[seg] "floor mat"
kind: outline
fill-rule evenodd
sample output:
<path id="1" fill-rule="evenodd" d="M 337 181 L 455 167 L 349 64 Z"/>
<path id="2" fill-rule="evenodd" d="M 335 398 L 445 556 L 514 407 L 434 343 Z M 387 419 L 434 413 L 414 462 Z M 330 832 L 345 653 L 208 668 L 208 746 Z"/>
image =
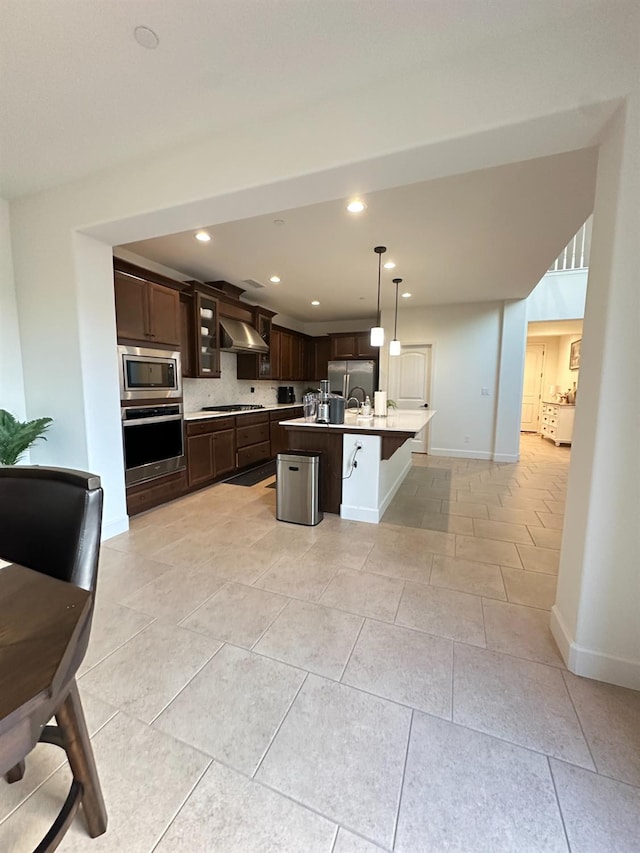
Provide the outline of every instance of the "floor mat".
<path id="1" fill-rule="evenodd" d="M 243 486 L 252 486 L 276 474 L 276 464 L 275 460 L 242 473 L 226 481 L 227 484 Z"/>

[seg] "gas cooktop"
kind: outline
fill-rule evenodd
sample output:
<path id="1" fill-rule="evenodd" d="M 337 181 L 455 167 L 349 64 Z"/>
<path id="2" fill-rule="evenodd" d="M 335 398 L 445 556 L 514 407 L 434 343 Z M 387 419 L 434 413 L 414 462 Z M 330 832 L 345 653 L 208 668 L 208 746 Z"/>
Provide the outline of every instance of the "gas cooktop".
<path id="1" fill-rule="evenodd" d="M 202 408 L 202 411 L 227 412 L 231 412 L 255 410 L 263 409 L 264 405 L 254 404 L 229 404 L 231 405 L 208 406 Z"/>

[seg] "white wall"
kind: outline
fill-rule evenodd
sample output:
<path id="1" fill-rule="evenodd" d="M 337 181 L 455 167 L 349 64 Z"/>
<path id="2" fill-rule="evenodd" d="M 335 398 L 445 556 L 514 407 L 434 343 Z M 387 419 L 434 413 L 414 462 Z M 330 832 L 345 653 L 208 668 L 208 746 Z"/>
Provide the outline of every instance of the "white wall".
<path id="1" fill-rule="evenodd" d="M 26 415 L 17 307 L 14 281 L 14 274 L 11 241 L 9 211 L 8 203 L 0 198 L 0 407 L 9 411 L 21 421 Z"/>
<path id="2" fill-rule="evenodd" d="M 560 388 L 560 392 L 563 393 L 572 388 L 574 383 L 577 385 L 579 377 L 579 370 L 569 370 L 571 344 L 575 341 L 581 339 L 579 335 L 563 335 L 558 337 L 558 357 L 556 373 L 556 383 Z"/>
<path id="3" fill-rule="evenodd" d="M 501 352 L 504 317 L 504 305 L 498 302 L 482 302 L 468 305 L 440 305 L 429 308 L 402 308 L 398 310 L 398 335 L 403 345 L 432 344 L 432 378 L 430 407 L 439 411 L 430 424 L 430 452 L 435 455 L 461 456 L 479 459 L 492 459 L 495 452 L 507 454 L 508 450 L 496 449 L 496 440 L 507 440 L 506 432 L 501 438 L 499 425 L 515 411 L 515 426 L 511 428 L 511 451 L 516 457 L 520 426 L 520 404 L 522 397 L 522 368 L 526 335 L 525 309 L 521 308 L 511 342 L 521 354 L 506 356 L 516 368 L 512 375 L 502 377 L 502 394 L 500 390 Z M 380 384 L 383 389 L 388 385 L 388 346 L 381 357 Z M 382 322 L 388 329 L 393 322 L 393 311 L 383 312 Z M 488 396 L 482 394 L 482 388 L 488 389 Z"/>
<path id="4" fill-rule="evenodd" d="M 541 279 L 527 299 L 527 318 L 529 322 L 538 321 L 580 319 L 584 317 L 588 271 L 587 269 L 573 270 L 548 273 Z"/>
<path id="5" fill-rule="evenodd" d="M 640 167 L 640 87 L 638 83 L 613 123 L 601 148 L 598 169 L 595 212 L 575 426 L 556 603 L 552 612 L 552 630 L 570 669 L 578 674 L 640 689 L 640 572 L 638 526 L 640 515 L 640 444 L 637 437 L 640 420 L 640 386 L 637 380 L 640 364 L 638 321 L 640 314 L 640 291 L 636 283 L 640 259 L 639 233 Z"/>

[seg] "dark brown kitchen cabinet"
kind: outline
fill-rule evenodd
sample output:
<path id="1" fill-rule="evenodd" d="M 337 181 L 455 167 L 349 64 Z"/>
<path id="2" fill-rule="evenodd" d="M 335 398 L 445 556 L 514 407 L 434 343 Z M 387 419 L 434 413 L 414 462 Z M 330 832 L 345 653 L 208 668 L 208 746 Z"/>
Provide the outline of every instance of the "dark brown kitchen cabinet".
<path id="1" fill-rule="evenodd" d="M 196 377 L 213 378 L 220 378 L 220 372 L 219 310 L 217 299 L 200 292 L 196 291 L 194 295 L 195 321 L 195 373 Z"/>
<path id="2" fill-rule="evenodd" d="M 287 381 L 301 381 L 306 378 L 306 367 L 305 352 L 306 336 L 294 331 L 273 327 L 272 332 L 272 366 L 273 374 L 272 378 Z"/>
<path id="3" fill-rule="evenodd" d="M 296 407 L 294 408 L 289 408 L 278 411 L 272 411 L 270 414 L 270 449 L 271 457 L 276 457 L 278 453 L 285 452 L 288 448 L 286 429 L 278 422 L 303 417 L 303 407 Z"/>
<path id="4" fill-rule="evenodd" d="M 167 502 L 183 495 L 188 491 L 186 470 L 181 470 L 152 480 L 126 488 L 126 496 L 127 512 L 131 516 Z"/>
<path id="5" fill-rule="evenodd" d="M 317 382 L 328 377 L 328 363 L 331 358 L 331 342 L 328 336 L 321 336 L 309 339 L 306 343 L 307 365 L 305 372 L 305 379 L 311 380 Z"/>
<path id="6" fill-rule="evenodd" d="M 235 470 L 236 461 L 235 456 L 235 418 L 220 418 L 211 420 L 191 421 L 187 423 L 187 457 L 189 487 L 201 486 Z"/>
<path id="7" fill-rule="evenodd" d="M 179 291 L 117 270 L 114 274 L 116 321 L 118 340 L 142 342 L 151 346 L 166 346 L 178 348 L 181 340 Z"/>
<path id="8" fill-rule="evenodd" d="M 291 380 L 293 372 L 293 338 L 289 332 L 280 331 L 279 336 L 280 343 L 279 362 L 276 377 L 281 380 Z"/>
<path id="9" fill-rule="evenodd" d="M 379 354 L 379 348 L 370 346 L 370 331 L 364 332 L 340 333 L 334 333 L 329 335 L 331 343 L 331 358 L 340 360 L 345 359 L 367 359 L 378 358 Z"/>
<path id="10" fill-rule="evenodd" d="M 269 416 L 267 412 L 261 412 L 255 414 L 241 415 L 236 418 L 237 458 L 237 467 L 241 468 L 269 459 L 271 454 L 270 441 Z"/>

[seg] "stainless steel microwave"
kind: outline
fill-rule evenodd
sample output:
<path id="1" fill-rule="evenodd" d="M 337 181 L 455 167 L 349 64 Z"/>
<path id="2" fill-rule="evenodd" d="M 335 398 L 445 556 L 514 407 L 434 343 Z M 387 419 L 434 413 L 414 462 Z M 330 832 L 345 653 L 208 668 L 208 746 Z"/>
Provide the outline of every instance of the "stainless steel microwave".
<path id="1" fill-rule="evenodd" d="M 133 400 L 167 398 L 182 398 L 182 385 L 180 352 L 133 346 L 118 346 L 120 366 L 120 380 L 121 400 Z"/>

